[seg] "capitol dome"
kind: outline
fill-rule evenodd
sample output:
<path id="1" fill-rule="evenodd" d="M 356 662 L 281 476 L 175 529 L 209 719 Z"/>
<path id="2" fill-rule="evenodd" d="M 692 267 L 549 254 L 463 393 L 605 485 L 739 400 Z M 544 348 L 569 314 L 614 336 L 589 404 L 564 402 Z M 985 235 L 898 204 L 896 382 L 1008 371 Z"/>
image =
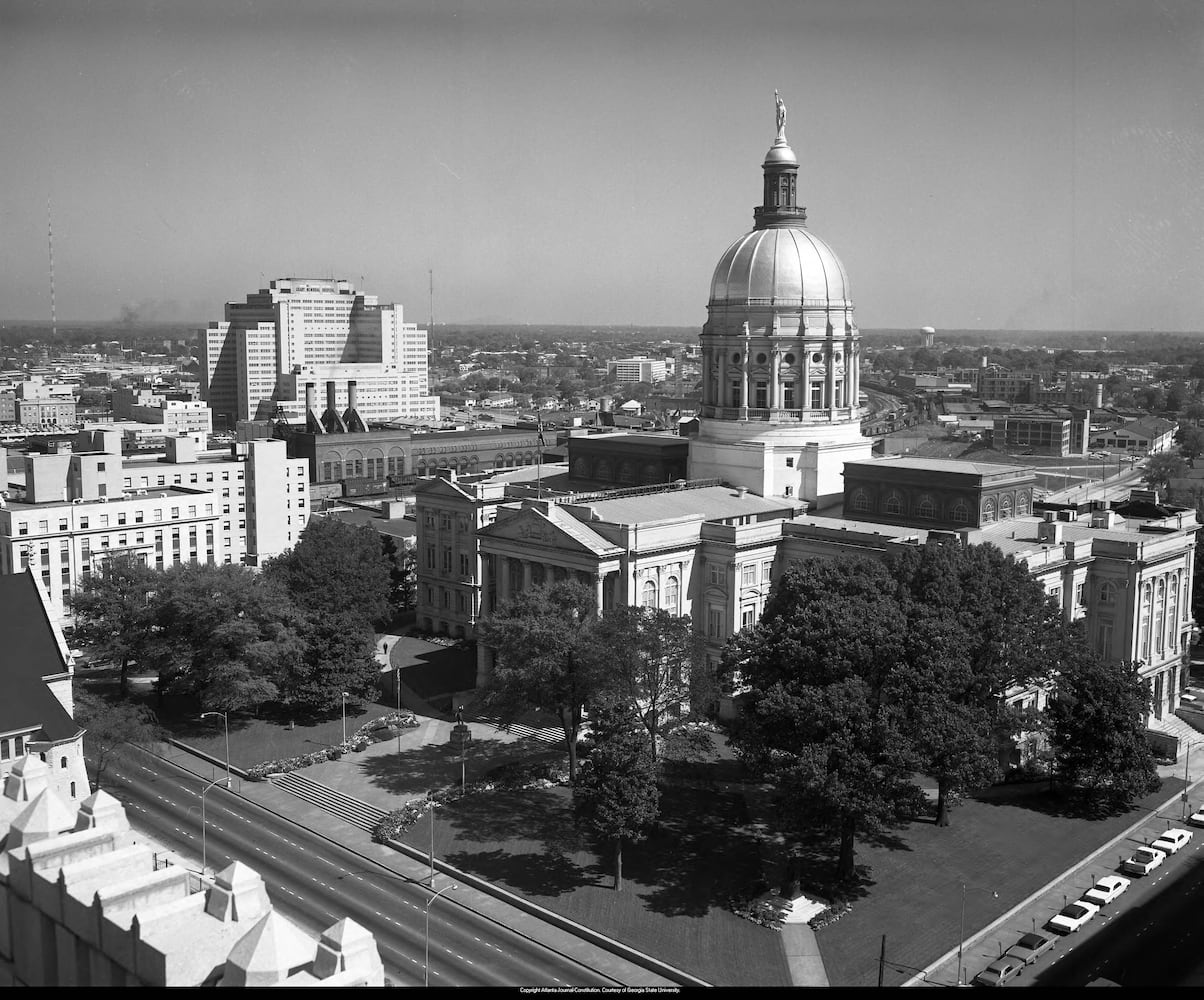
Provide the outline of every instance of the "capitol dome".
<path id="1" fill-rule="evenodd" d="M 734 242 L 724 253 L 714 271 L 710 292 L 710 306 L 771 305 L 785 306 L 826 305 L 844 306 L 851 301 L 848 275 L 829 245 L 798 225 L 755 229 Z"/>

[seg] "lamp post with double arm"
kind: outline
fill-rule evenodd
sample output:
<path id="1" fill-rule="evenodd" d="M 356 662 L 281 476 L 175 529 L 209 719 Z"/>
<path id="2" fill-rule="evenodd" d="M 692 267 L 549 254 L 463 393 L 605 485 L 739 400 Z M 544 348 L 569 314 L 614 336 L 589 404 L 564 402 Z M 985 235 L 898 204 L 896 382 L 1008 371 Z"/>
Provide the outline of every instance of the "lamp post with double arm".
<path id="1" fill-rule="evenodd" d="M 957 981 L 958 986 L 963 985 L 964 981 L 963 953 L 964 939 L 965 907 L 967 888 L 967 882 L 961 881 L 961 912 L 959 934 Z M 991 893 L 993 898 L 998 898 L 998 891 L 972 886 L 972 888 Z"/>

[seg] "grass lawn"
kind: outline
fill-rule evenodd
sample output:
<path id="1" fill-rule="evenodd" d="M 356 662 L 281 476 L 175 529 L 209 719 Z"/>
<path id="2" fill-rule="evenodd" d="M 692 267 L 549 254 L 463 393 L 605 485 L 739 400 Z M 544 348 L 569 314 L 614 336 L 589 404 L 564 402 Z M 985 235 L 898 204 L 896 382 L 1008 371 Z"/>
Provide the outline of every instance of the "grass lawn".
<path id="1" fill-rule="evenodd" d="M 624 891 L 614 892 L 609 853 L 601 855 L 572 827 L 570 791 L 561 787 L 524 792 L 484 792 L 451 803 L 436 813 L 436 852 L 450 864 L 501 885 L 717 985 L 789 986 L 780 934 L 734 916 L 727 907 L 730 896 L 749 890 L 762 876 L 775 888 L 782 876 L 782 855 L 768 793 L 740 782 L 730 759 L 694 767 L 689 780 L 671 781 L 663 791 L 661 824 L 649 840 L 624 850 Z M 1167 778 L 1161 790 L 1125 814 L 1099 819 L 1079 815 L 1039 785 L 1002 786 L 965 800 L 954 812 L 952 826 L 938 829 L 930 819 L 916 820 L 878 842 L 858 841 L 856 859 L 860 881 L 851 910 L 816 933 L 830 982 L 835 987 L 876 986 L 879 948 L 886 935 L 886 984 L 895 986 L 957 945 L 962 881 L 968 885 L 965 926 L 968 933 L 1000 915 L 1175 794 L 1183 781 Z M 454 783 L 459 775 L 448 746 L 429 744 L 386 755 L 352 754 L 335 763 L 315 765 L 308 773 L 388 810 L 427 788 Z M 230 719 L 231 757 L 240 766 L 303 753 L 341 740 L 341 716 L 294 727 L 239 715 Z M 223 761 L 225 752 L 222 719 L 198 720 L 194 706 L 168 704 L 159 717 L 178 737 Z M 532 740 L 477 739 L 470 747 L 470 778 L 515 757 L 557 757 L 558 749 Z M 833 844 L 821 843 L 804 847 L 802 882 L 822 882 L 833 866 Z M 348 712 L 347 731 L 393 708 L 382 704 Z M 428 826 L 422 822 L 405 838 L 424 853 L 429 843 Z"/>

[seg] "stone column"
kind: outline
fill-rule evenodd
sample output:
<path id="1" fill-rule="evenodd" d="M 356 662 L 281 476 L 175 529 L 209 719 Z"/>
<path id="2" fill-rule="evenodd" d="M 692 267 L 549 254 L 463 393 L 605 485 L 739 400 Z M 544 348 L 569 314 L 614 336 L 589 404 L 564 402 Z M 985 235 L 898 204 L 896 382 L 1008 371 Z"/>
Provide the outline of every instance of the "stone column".
<path id="1" fill-rule="evenodd" d="M 524 591 L 529 591 L 532 586 L 532 565 L 530 560 L 521 560 L 522 572 L 522 583 Z"/>
<path id="2" fill-rule="evenodd" d="M 769 405 L 772 410 L 777 410 L 781 408 L 780 363 L 780 352 L 776 344 L 771 349 L 771 376 Z"/>

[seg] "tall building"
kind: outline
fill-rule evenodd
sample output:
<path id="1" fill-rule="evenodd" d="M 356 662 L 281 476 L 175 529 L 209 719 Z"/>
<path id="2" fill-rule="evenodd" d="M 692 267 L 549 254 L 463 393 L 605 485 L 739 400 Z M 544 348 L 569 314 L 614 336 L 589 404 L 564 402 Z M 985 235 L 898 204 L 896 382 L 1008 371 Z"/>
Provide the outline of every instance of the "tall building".
<path id="1" fill-rule="evenodd" d="M 763 163 L 763 204 L 754 210 L 754 228 L 732 244 L 721 257 L 712 277 L 707 319 L 701 334 L 703 378 L 699 436 L 691 445 L 690 479 L 719 477 L 760 495 L 803 499 L 825 505 L 840 498 L 842 463 L 869 457 L 871 443 L 861 435 L 861 409 L 858 403 L 861 348 L 847 272 L 830 247 L 806 228 L 806 210 L 797 204 L 798 161 L 785 136 L 785 107 L 779 102 L 777 136 Z"/>
<path id="2" fill-rule="evenodd" d="M 639 382 L 658 383 L 666 380 L 666 363 L 663 358 L 633 357 L 608 362 L 608 380 L 623 383 L 632 383 Z"/>
<path id="3" fill-rule="evenodd" d="M 400 304 L 379 304 L 376 296 L 360 294 L 348 280 L 281 278 L 246 298 L 245 303 L 226 303 L 224 321 L 211 323 L 200 335 L 202 395 L 213 412 L 216 426 L 233 427 L 237 421 L 283 416 L 290 420 L 305 419 L 305 384 L 356 382 L 359 392 L 357 407 L 366 420 L 377 422 L 400 420 L 427 422 L 438 418 L 438 398 L 428 394 L 427 332 L 404 321 Z M 350 400 L 341 398 L 338 405 L 347 408 Z"/>

